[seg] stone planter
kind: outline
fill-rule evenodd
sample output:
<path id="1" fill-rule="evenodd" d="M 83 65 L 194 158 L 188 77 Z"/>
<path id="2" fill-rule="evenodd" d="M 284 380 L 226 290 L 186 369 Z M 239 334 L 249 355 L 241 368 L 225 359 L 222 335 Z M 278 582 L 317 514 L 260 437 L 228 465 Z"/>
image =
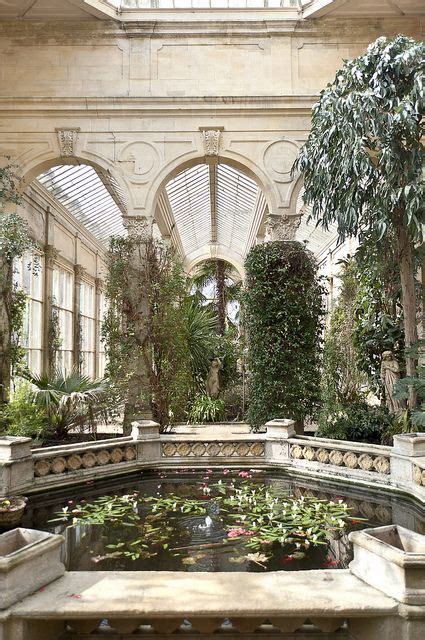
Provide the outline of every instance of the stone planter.
<path id="1" fill-rule="evenodd" d="M 21 521 L 26 505 L 26 499 L 21 497 L 4 496 L 6 497 L 0 497 L 0 528 L 15 526 Z M 7 504 L 8 501 L 11 504 Z"/>
<path id="2" fill-rule="evenodd" d="M 411 605 L 425 605 L 425 536 L 419 534 L 397 525 L 391 525 L 350 533 L 349 537 L 354 547 L 354 558 L 349 567 L 351 572 L 365 582 L 401 602 Z"/>
<path id="3" fill-rule="evenodd" d="M 60 553 L 63 540 L 62 536 L 29 529 L 17 528 L 0 535 L 0 610 L 8 608 L 13 604 L 64 574 L 65 568 L 60 559 Z"/>

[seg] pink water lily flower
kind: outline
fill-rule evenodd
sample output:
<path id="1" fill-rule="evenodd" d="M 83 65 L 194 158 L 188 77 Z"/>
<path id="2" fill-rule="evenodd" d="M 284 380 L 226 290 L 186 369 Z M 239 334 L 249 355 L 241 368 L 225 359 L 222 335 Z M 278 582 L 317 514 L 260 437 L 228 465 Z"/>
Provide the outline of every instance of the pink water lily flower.
<path id="1" fill-rule="evenodd" d="M 253 476 L 247 471 L 241 471 L 237 474 L 241 477 L 244 478 L 250 478 Z"/>
<path id="2" fill-rule="evenodd" d="M 234 538 L 242 536 L 250 536 L 255 535 L 255 532 L 248 530 L 244 528 L 234 528 L 229 530 L 228 530 L 227 534 L 229 538 Z"/>

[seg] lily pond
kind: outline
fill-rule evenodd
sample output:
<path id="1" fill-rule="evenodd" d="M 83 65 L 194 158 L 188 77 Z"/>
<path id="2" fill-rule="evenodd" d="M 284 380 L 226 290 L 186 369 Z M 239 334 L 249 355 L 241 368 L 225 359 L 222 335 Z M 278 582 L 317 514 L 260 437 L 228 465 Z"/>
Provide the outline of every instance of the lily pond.
<path id="1" fill-rule="evenodd" d="M 366 495 L 361 491 L 337 493 L 335 489 L 296 481 L 285 476 L 256 469 L 244 470 L 214 469 L 185 469 L 177 471 L 148 472 L 106 483 L 102 481 L 72 488 L 75 498 L 65 500 L 59 493 L 48 498 L 36 497 L 30 499 L 24 525 L 65 535 L 64 560 L 68 570 L 170 570 L 203 571 L 265 571 L 331 568 L 346 568 L 351 559 L 351 547 L 347 537 L 350 531 L 367 527 L 393 523 L 404 524 L 420 532 L 425 530 L 424 517 L 413 504 L 400 503 L 384 495 Z"/>

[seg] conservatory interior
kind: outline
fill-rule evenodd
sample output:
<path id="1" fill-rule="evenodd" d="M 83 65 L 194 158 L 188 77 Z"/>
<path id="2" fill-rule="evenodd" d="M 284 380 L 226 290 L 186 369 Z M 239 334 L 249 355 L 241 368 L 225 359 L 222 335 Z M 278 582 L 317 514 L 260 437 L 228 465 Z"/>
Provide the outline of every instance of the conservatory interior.
<path id="1" fill-rule="evenodd" d="M 299 640 L 422 640 L 425 636 L 425 427 L 423 284 L 424 177 L 423 172 L 423 38 L 424 0 L 0 0 L 0 640 L 161 639 L 172 635 Z"/>

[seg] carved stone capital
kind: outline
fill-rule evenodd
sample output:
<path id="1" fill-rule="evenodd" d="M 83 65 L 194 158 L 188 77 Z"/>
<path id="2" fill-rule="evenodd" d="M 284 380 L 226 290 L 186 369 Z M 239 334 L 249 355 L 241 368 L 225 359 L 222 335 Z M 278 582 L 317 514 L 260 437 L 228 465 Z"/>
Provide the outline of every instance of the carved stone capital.
<path id="1" fill-rule="evenodd" d="M 104 280 L 100 278 L 95 278 L 95 286 L 96 292 L 102 292 L 104 289 Z"/>
<path id="2" fill-rule="evenodd" d="M 57 133 L 60 152 L 61 157 L 69 157 L 75 155 L 75 148 L 80 128 L 56 128 L 56 133 Z"/>
<path id="3" fill-rule="evenodd" d="M 153 218 L 148 216 L 123 216 L 123 222 L 124 226 L 127 231 L 129 237 L 139 237 L 142 239 L 150 239 L 152 236 Z"/>
<path id="4" fill-rule="evenodd" d="M 59 251 L 52 245 L 46 245 L 44 248 L 44 253 L 46 266 L 52 269 L 59 256 Z"/>
<path id="5" fill-rule="evenodd" d="M 75 282 L 80 282 L 84 277 L 87 273 L 85 268 L 80 264 L 75 264 L 74 267 Z"/>
<path id="6" fill-rule="evenodd" d="M 267 223 L 267 227 L 265 241 L 273 241 L 277 240 L 284 241 L 289 241 L 293 240 L 301 221 L 301 216 L 297 215 L 296 216 L 282 215 L 275 215 L 271 214 L 268 218 Z"/>
<path id="7" fill-rule="evenodd" d="M 221 136 L 223 127 L 206 128 L 202 127 L 200 129 L 203 138 L 204 150 L 205 156 L 218 156 L 219 154 L 221 142 Z"/>

